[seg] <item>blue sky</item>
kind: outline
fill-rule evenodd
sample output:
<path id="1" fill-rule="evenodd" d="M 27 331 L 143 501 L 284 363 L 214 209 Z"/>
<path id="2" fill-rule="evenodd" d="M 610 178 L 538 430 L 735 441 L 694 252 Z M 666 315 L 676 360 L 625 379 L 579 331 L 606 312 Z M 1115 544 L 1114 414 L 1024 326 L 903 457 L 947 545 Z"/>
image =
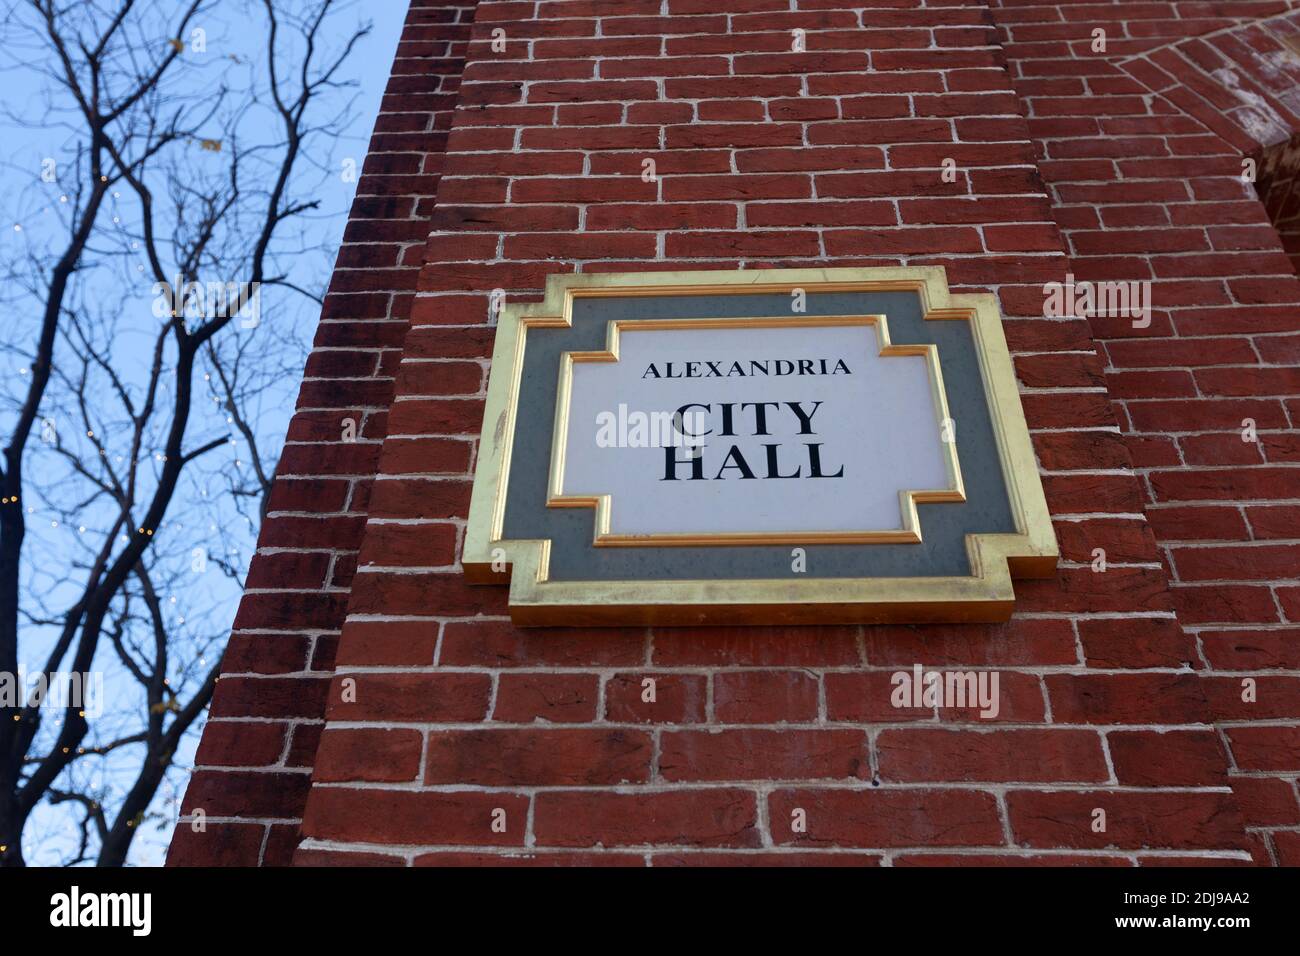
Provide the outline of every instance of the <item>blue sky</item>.
<path id="1" fill-rule="evenodd" d="M 321 206 L 302 224 L 302 248 L 322 250 L 305 253 L 291 264 L 294 282 L 324 292 L 356 187 L 355 177 L 340 175 L 350 161 L 360 170 L 406 12 L 407 0 L 363 0 L 344 10 L 336 22 L 338 36 L 324 39 L 344 41 L 358 21 L 369 21 L 373 28 L 351 55 L 341 78 L 356 83 L 342 134 L 322 146 L 317 167 L 304 170 L 306 187 Z M 30 52 L 11 45 L 0 72 L 4 114 L 17 114 L 22 123 L 0 114 L 0 157 L 10 181 L 21 184 L 0 196 L 0 215 L 9 220 L 0 231 L 0 255 L 16 260 L 47 238 L 58 240 L 59 184 L 42 183 L 36 174 L 44 158 L 59 154 L 69 140 L 69 128 L 56 120 L 41 121 L 42 78 L 31 68 Z M 72 524 L 41 513 L 41 504 L 32 497 L 25 557 L 33 568 L 25 584 L 39 586 L 58 606 L 63 574 L 83 544 Z M 215 653 L 235 615 L 240 590 L 220 575 L 207 574 L 196 584 L 168 594 L 168 609 L 179 623 L 203 621 L 202 646 Z M 299 371 L 314 330 L 318 307 L 304 298 L 290 303 L 286 297 L 263 307 L 275 320 L 264 324 L 259 348 L 278 347 Z M 17 393 L 27 372 L 22 352 L 29 352 L 36 312 L 10 289 L 5 298 L 11 318 L 3 322 L 7 351 L 0 356 L 0 377 Z M 241 56 L 254 70 L 258 38 L 241 34 L 240 9 L 245 0 L 218 0 L 208 24 L 209 56 Z M 30 863 L 57 864 L 72 838 L 66 810 L 45 808 L 33 819 L 24 838 L 24 851 Z M 277 456 L 294 405 L 298 376 L 287 374 L 259 400 L 257 432 L 272 460 Z M 144 375 L 148 327 L 124 325 L 113 344 L 123 376 Z M 220 535 L 223 550 L 246 573 L 256 526 L 233 514 Z M 171 826 L 144 827 L 131 848 L 133 865 L 161 865 Z M 270 111 L 249 111 L 239 135 L 255 142 L 275 136 Z M 20 645 L 20 663 L 31 671 L 39 668 L 49 644 L 29 628 Z M 172 817 L 187 777 L 179 773 L 163 785 L 152 809 Z M 204 494 L 200 480 L 177 495 L 166 521 L 186 521 L 184 494 Z M 194 732 L 176 761 L 185 768 L 191 764 L 198 734 Z M 220 406 L 202 408 L 212 427 L 223 428 Z M 234 441 L 221 467 L 239 466 L 240 447 Z M 109 698 L 115 678 L 111 662 L 102 664 Z M 214 159 L 196 148 L 192 155 L 195 170 Z M 140 290 L 140 314 L 147 316 L 148 292 Z M 183 559 L 193 541 L 178 541 L 177 552 Z M 28 462 L 28 482 L 41 479 Z M 122 299 L 131 313 L 137 309 L 131 298 Z M 7 413 L 0 412 L 0 425 L 9 425 Z M 208 529 L 184 529 L 185 536 Z M 92 515 L 84 521 L 94 531 Z"/>

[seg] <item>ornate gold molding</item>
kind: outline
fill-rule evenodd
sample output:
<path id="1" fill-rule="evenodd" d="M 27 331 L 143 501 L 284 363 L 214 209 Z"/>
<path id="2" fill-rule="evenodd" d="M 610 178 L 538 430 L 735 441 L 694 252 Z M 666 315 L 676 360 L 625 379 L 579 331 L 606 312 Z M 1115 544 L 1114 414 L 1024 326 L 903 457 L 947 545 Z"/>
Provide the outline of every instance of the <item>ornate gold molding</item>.
<path id="1" fill-rule="evenodd" d="M 995 298 L 986 294 L 951 295 L 942 267 L 863 268 L 558 275 L 549 277 L 543 302 L 503 308 L 498 326 L 462 562 L 467 578 L 474 583 L 509 583 L 511 616 L 518 624 L 545 625 L 756 623 L 772 624 L 898 621 L 1006 620 L 1014 604 L 1012 577 L 1044 577 L 1054 573 L 1058 551 Z M 916 292 L 925 320 L 969 321 L 1016 532 L 966 535 L 971 574 L 963 577 L 821 578 L 792 575 L 788 578 L 751 580 L 550 581 L 550 539 L 505 540 L 502 535 L 510 460 L 528 328 L 571 327 L 573 301 L 579 297 L 602 297 L 790 293 L 797 288 L 810 292 Z M 891 345 L 886 322 L 875 316 L 808 317 L 807 323 L 875 324 L 881 348 L 928 355 L 941 420 L 949 416 L 933 345 Z M 557 396 L 555 442 L 563 442 L 573 361 L 616 361 L 620 320 L 611 321 L 605 352 L 565 353 Z M 563 468 L 563 444 L 552 447 L 548 503 L 597 508 L 596 539 L 609 529 L 608 496 L 567 499 L 556 495 Z M 905 530 L 915 525 L 915 501 L 962 499 L 925 497 L 930 494 L 953 495 L 952 488 L 933 492 L 903 492 Z M 817 535 L 794 534 L 775 542 L 770 534 L 729 544 L 818 544 Z M 792 325 L 790 318 L 755 319 L 644 320 L 667 324 L 750 322 Z M 656 545 L 718 544 L 717 539 L 689 541 L 668 534 Z M 950 465 L 958 490 L 964 493 L 954 447 Z M 865 537 L 864 542 L 901 539 Z"/>

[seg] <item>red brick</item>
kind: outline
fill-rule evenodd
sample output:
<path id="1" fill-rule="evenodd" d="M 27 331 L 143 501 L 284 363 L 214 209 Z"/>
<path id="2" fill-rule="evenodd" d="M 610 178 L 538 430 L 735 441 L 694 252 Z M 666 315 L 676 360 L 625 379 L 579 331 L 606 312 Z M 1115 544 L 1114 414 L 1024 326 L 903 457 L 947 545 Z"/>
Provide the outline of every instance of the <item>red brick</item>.
<path id="1" fill-rule="evenodd" d="M 849 627 L 785 627 L 760 626 L 723 628 L 678 628 L 662 629 L 654 632 L 653 659 L 657 666 L 707 666 L 728 664 L 750 666 L 794 666 L 803 667 L 851 665 L 859 663 L 859 654 L 855 642 L 856 629 Z"/>
<path id="2" fill-rule="evenodd" d="M 665 780 L 687 782 L 713 781 L 835 779 L 862 777 L 868 774 L 866 738 L 861 732 L 848 730 L 745 729 L 737 730 L 683 731 L 663 734 L 660 739 L 659 771 Z"/>
<path id="3" fill-rule="evenodd" d="M 769 818 L 773 841 L 778 845 L 863 847 L 1002 845 L 1003 839 L 996 802 L 991 794 L 977 791 L 945 790 L 837 789 L 776 790 L 769 799 Z M 807 832 L 792 832 L 795 810 L 804 810 Z"/>
<path id="4" fill-rule="evenodd" d="M 824 677 L 827 718 L 832 721 L 875 722 L 892 722 L 912 720 L 934 720 L 935 707 L 912 707 L 910 698 L 905 699 L 906 707 L 894 707 L 891 699 L 897 686 L 889 672 L 832 672 Z"/>
<path id="5" fill-rule="evenodd" d="M 426 756 L 424 783 L 432 785 L 463 784 L 506 787 L 615 785 L 648 781 L 653 747 L 649 735 L 636 731 L 617 729 L 529 729 L 442 730 L 430 734 Z"/>
<path id="6" fill-rule="evenodd" d="M 1223 786 L 1226 776 L 1225 756 L 1216 734 L 1206 731 L 1116 731 L 1106 735 L 1117 781 L 1124 786 L 1186 786 L 1190 787 Z"/>
<path id="7" fill-rule="evenodd" d="M 216 720 L 209 722 L 195 757 L 195 764 L 202 766 L 267 766 L 278 762 L 284 750 L 286 725 L 278 722 L 256 722 L 246 721 L 228 722 Z"/>
<path id="8" fill-rule="evenodd" d="M 578 667 L 614 667 L 631 665 L 645 660 L 645 630 L 630 628 L 518 628 L 504 621 L 449 623 L 446 628 L 440 660 L 444 666 L 488 666 L 500 668 L 539 666 Z"/>
<path id="9" fill-rule="evenodd" d="M 1055 730 L 1001 730 L 985 732 L 909 728 L 883 731 L 876 741 L 881 779 L 886 782 L 994 782 L 998 781 L 1087 782 L 1105 782 L 1108 774 L 1099 736 L 1091 731 Z"/>
<path id="10" fill-rule="evenodd" d="M 819 682 L 814 676 L 802 671 L 770 671 L 753 671 L 721 672 L 714 677 L 714 707 L 716 718 L 722 723 L 758 723 L 807 722 L 816 719 L 818 710 Z"/>
<path id="11" fill-rule="evenodd" d="M 423 736 L 416 730 L 362 729 L 328 729 L 322 735 L 315 756 L 314 780 L 331 782 L 395 782 L 414 781 L 419 770 Z"/>
<path id="12" fill-rule="evenodd" d="M 491 687 L 488 675 L 473 673 L 359 673 L 337 675 L 330 689 L 327 716 L 333 720 L 399 722 L 457 722 L 483 719 L 487 713 Z"/>
<path id="13" fill-rule="evenodd" d="M 605 686 L 605 718 L 611 721 L 637 723 L 696 723 L 704 720 L 707 691 L 707 679 L 701 675 L 648 672 L 642 673 L 623 673 L 612 676 Z"/>
<path id="14" fill-rule="evenodd" d="M 1086 660 L 1090 665 L 1101 668 L 1182 668 L 1190 665 L 1196 658 L 1193 642 L 1182 630 L 1173 618 L 1136 617 L 1127 619 L 1083 619 L 1078 622 L 1079 635 Z"/>
<path id="15" fill-rule="evenodd" d="M 370 523 L 359 558 L 361 564 L 394 567 L 437 567 L 448 566 L 455 563 L 457 528 L 451 523 L 427 523 L 416 525 Z"/>
<path id="16" fill-rule="evenodd" d="M 337 658 L 338 665 L 401 666 L 427 666 L 432 664 L 438 637 L 438 624 L 431 622 L 401 621 L 361 621 L 353 620 L 345 624 Z"/>
<path id="17" fill-rule="evenodd" d="M 381 844 L 523 846 L 529 798 L 518 794 L 477 791 L 445 792 L 423 792 L 404 790 L 331 788 L 314 788 L 303 818 L 303 835 L 308 838 Z M 504 811 L 504 832 L 497 832 L 493 825 L 497 810 Z"/>
<path id="18" fill-rule="evenodd" d="M 1235 765 L 1244 771 L 1284 773 L 1300 773 L 1300 728 L 1293 726 L 1256 725 L 1232 727 L 1227 730 L 1228 743 L 1233 755 Z"/>
<path id="19" fill-rule="evenodd" d="M 1020 844 L 1034 847 L 1103 849 L 1109 847 L 1136 849 L 1145 848 L 1238 847 L 1241 841 L 1240 818 L 1233 810 L 1229 794 L 1213 792 L 1122 792 L 1057 790 L 1053 791 L 1012 791 L 1007 794 L 1007 807 L 1014 839 Z M 1105 832 L 1093 832 L 1094 810 L 1105 810 Z"/>
<path id="20" fill-rule="evenodd" d="M 1210 717 L 1204 682 L 1193 674 L 1142 673 L 1106 675 L 1102 674 L 1047 674 L 1044 679 L 1055 720 L 1067 723 L 1100 724 L 1203 723 Z"/>
<path id="21" fill-rule="evenodd" d="M 560 723 L 590 723 L 596 720 L 599 692 L 597 675 L 577 673 L 506 673 L 499 677 L 493 715 L 493 720 L 515 723 L 526 723 L 537 721 Z"/>
<path id="22" fill-rule="evenodd" d="M 592 852 L 554 852 L 516 851 L 481 853 L 446 851 L 422 854 L 415 857 L 413 865 L 419 867 L 490 867 L 529 868 L 572 867 L 644 867 L 645 863 L 643 857 L 637 854 L 600 850 Z"/>
<path id="23" fill-rule="evenodd" d="M 700 790 L 678 790 L 638 793 L 603 791 L 543 791 L 537 795 L 534 811 L 534 830 L 538 845 L 588 847 L 600 844 L 606 846 L 676 845 L 757 847 L 760 843 L 755 795 L 751 791 L 723 788 Z"/>
<path id="24" fill-rule="evenodd" d="M 296 815 L 308 790 L 309 778 L 306 773 L 234 771 L 217 772 L 208 771 L 194 773 L 187 789 L 182 807 L 182 816 L 188 816 L 200 809 L 209 817 L 282 818 Z"/>
<path id="25" fill-rule="evenodd" d="M 197 830 L 185 822 L 177 824 L 167 856 L 167 866 L 258 866 L 263 842 L 266 834 L 266 827 L 261 825 L 220 822 L 205 823 L 203 831 Z"/>

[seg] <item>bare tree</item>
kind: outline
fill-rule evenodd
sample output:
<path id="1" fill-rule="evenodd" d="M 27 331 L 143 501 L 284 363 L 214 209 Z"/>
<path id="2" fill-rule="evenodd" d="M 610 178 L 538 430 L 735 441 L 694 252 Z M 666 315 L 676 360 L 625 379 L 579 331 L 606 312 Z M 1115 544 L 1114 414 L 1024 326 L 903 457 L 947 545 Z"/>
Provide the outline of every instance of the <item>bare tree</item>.
<path id="1" fill-rule="evenodd" d="M 42 804 L 70 815 L 67 862 L 122 866 L 184 739 L 211 699 L 233 602 L 210 590 L 212 606 L 175 613 L 176 595 L 198 604 L 192 573 L 210 567 L 236 587 L 242 578 L 237 545 L 253 539 L 275 469 L 259 429 L 260 401 L 300 366 L 303 343 L 268 319 L 304 293 L 299 264 L 308 247 L 304 227 L 317 206 L 308 179 L 329 174 L 317 152 L 330 146 L 348 116 L 341 70 L 369 28 L 352 23 L 339 33 L 337 0 L 72 0 L 9 0 L 5 38 L 9 72 L 28 70 L 41 94 L 8 119 L 61 142 L 40 169 L 11 168 L 9 177 L 34 184 L 26 206 L 43 210 L 29 244 L 8 264 L 2 306 L 20 320 L 0 346 L 13 367 L 0 410 L 0 675 L 18 675 L 22 657 L 43 661 L 18 700 L 0 699 L 0 864 L 23 865 L 23 833 Z M 75 699 L 54 707 L 53 691 L 68 674 L 108 673 L 103 713 Z M 224 23 L 239 40 L 214 51 L 212 32 Z"/>

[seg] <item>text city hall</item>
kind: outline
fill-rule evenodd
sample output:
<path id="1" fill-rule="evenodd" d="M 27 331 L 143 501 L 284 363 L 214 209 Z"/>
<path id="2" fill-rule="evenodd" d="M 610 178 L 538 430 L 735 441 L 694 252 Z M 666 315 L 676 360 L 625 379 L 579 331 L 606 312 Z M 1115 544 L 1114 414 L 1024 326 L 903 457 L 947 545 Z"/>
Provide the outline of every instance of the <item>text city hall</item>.
<path id="1" fill-rule="evenodd" d="M 799 435 L 816 436 L 813 421 L 823 402 L 775 401 L 770 402 L 686 403 L 670 416 L 663 412 L 647 416 L 643 413 L 628 414 L 624 405 L 619 406 L 619 416 L 604 411 L 597 416 L 597 444 L 601 447 L 651 447 L 662 444 L 665 456 L 663 480 L 705 480 L 706 437 L 772 436 L 771 427 L 778 418 L 794 419 Z M 731 444 L 711 478 L 716 481 L 732 477 L 745 479 L 844 478 L 844 466 L 834 470 L 823 463 L 821 442 L 804 442 L 801 449 L 785 449 L 778 443 L 760 443 L 761 451 L 751 448 L 748 458 L 738 444 Z M 656 418 L 670 419 L 672 432 L 681 440 L 662 441 L 653 423 Z M 702 429 L 711 419 L 715 426 Z M 648 422 L 650 435 L 645 434 Z"/>
<path id="2" fill-rule="evenodd" d="M 689 402 L 679 407 L 670 419 L 675 440 L 656 441 L 658 433 L 651 422 L 651 441 L 638 441 L 635 433 L 641 421 L 633 423 L 633 433 L 629 435 L 626 406 L 620 405 L 618 417 L 606 411 L 597 415 L 597 444 L 601 447 L 629 447 L 662 445 L 665 454 L 663 480 L 706 480 L 705 461 L 706 437 L 772 436 L 771 426 L 777 419 L 793 416 L 799 435 L 816 436 L 813 421 L 823 402 L 773 401 L 769 402 Z M 801 449 L 786 449 L 779 443 L 760 443 L 761 450 L 750 449 L 748 458 L 738 444 L 731 444 L 711 479 L 757 479 L 844 478 L 844 468 L 827 467 L 822 458 L 822 442 L 804 442 Z M 831 376 L 853 374 L 843 359 L 819 359 L 815 360 L 725 361 L 690 361 L 648 365 L 641 379 L 736 378 L 797 375 Z M 717 408 L 715 427 L 701 429 Z M 677 454 L 678 447 L 685 447 L 684 457 Z M 658 413 L 649 418 L 668 416 Z"/>

